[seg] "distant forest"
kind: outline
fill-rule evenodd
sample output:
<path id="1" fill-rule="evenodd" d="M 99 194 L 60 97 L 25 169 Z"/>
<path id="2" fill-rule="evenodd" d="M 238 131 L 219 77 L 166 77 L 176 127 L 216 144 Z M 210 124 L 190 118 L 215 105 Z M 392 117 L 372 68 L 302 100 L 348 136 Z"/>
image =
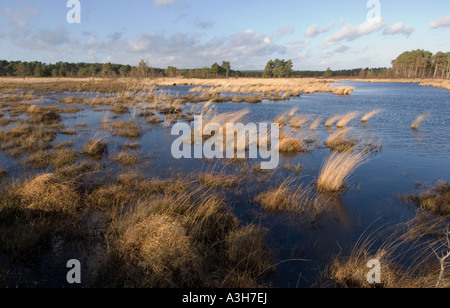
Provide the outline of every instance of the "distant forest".
<path id="1" fill-rule="evenodd" d="M 221 65 L 215 63 L 210 67 L 191 69 L 181 69 L 169 66 L 165 69 L 151 67 L 143 60 L 136 66 L 107 63 L 76 63 L 58 62 L 54 64 L 48 64 L 35 61 L 31 62 L 0 60 L 0 76 L 33 77 L 101 77 L 106 78 L 129 77 L 143 78 L 148 77 L 152 78 L 163 77 L 206 78 L 247 77 L 261 77 L 274 78 L 289 77 L 300 78 L 304 77 L 327 78 L 353 77 L 362 78 L 450 78 L 450 53 L 439 52 L 435 54 L 424 50 L 416 50 L 403 53 L 392 62 L 392 68 L 360 68 L 344 70 L 333 70 L 329 68 L 325 71 L 297 71 L 292 69 L 293 65 L 292 60 L 270 60 L 263 71 L 240 71 L 232 70 L 230 62 L 223 61 Z"/>

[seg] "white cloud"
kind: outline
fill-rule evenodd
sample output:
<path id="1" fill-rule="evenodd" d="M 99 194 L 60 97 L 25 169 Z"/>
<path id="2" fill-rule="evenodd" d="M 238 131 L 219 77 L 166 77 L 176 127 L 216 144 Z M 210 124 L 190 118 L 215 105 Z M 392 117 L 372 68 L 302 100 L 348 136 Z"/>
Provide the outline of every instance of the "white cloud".
<path id="1" fill-rule="evenodd" d="M 325 47 L 331 46 L 343 41 L 353 41 L 365 35 L 368 35 L 381 30 L 387 26 L 386 20 L 380 18 L 379 22 L 367 21 L 359 25 L 355 26 L 349 23 L 344 27 L 338 31 L 334 34 L 330 36 L 325 39 Z"/>
<path id="2" fill-rule="evenodd" d="M 122 62 L 124 61 L 130 64 L 136 64 L 141 59 L 147 59 L 150 65 L 160 67 L 172 66 L 181 67 L 199 67 L 211 63 L 226 60 L 241 66 L 236 69 L 249 69 L 258 68 L 272 56 L 287 53 L 287 48 L 276 44 L 272 40 L 268 35 L 254 32 L 252 29 L 225 37 L 217 37 L 206 42 L 201 41 L 199 36 L 180 33 L 174 34 L 168 37 L 161 34 L 149 33 L 142 34 L 127 42 L 123 41 L 119 44 L 116 44 L 110 48 L 119 48 L 116 53 L 116 61 Z"/>
<path id="3" fill-rule="evenodd" d="M 289 35 L 293 35 L 295 32 L 295 27 L 290 25 L 288 25 L 284 27 L 277 30 L 276 37 L 278 39 L 284 36 Z"/>
<path id="4" fill-rule="evenodd" d="M 307 37 L 314 37 L 318 36 L 318 35 L 329 31 L 334 25 L 334 23 L 330 23 L 330 24 L 322 28 L 319 27 L 319 25 L 315 24 L 308 28 L 304 34 Z"/>
<path id="5" fill-rule="evenodd" d="M 16 11 L 14 11 L 9 7 L 5 7 L 3 8 L 3 12 L 8 16 L 13 26 L 14 30 L 25 30 L 28 26 L 29 21 L 33 18 L 38 15 L 39 11 L 39 10 L 33 7 L 26 2 L 22 1 L 20 4 L 20 9 Z"/>
<path id="6" fill-rule="evenodd" d="M 301 40 L 298 40 L 290 42 L 289 51 L 292 53 L 297 53 L 302 51 L 307 47 L 310 45 L 310 40 L 303 41 Z"/>
<path id="7" fill-rule="evenodd" d="M 402 22 L 399 22 L 397 23 L 391 27 L 386 29 L 383 31 L 383 35 L 393 35 L 400 34 L 404 35 L 408 37 L 413 33 L 415 32 L 415 29 L 412 27 L 405 25 L 404 26 Z"/>
<path id="8" fill-rule="evenodd" d="M 343 53 L 347 52 L 350 48 L 350 47 L 343 45 L 341 45 L 341 46 L 334 50 L 334 52 L 339 53 Z"/>
<path id="9" fill-rule="evenodd" d="M 181 0 L 154 0 L 154 4 L 156 7 L 169 6 L 174 4 L 180 1 Z"/>
<path id="10" fill-rule="evenodd" d="M 450 27 L 450 16 L 441 16 L 436 20 L 430 23 L 429 26 L 432 29 L 436 29 L 446 27 Z"/>
<path id="11" fill-rule="evenodd" d="M 47 50 L 52 50 L 52 49 L 75 41 L 71 40 L 69 34 L 67 30 L 64 26 L 59 26 L 52 30 L 43 30 L 36 34 L 29 37 L 25 38 L 13 32 L 10 36 L 13 43 L 24 48 L 32 49 Z"/>

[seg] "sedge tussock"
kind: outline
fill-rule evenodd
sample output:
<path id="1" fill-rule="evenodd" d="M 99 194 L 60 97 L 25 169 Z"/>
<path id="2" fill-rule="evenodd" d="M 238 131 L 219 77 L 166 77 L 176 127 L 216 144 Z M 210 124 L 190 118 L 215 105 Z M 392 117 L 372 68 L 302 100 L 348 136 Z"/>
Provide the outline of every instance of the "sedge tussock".
<path id="1" fill-rule="evenodd" d="M 129 152 L 123 151 L 118 154 L 112 157 L 111 160 L 123 166 L 133 166 L 138 164 L 141 162 L 141 158 L 137 155 Z"/>
<path id="2" fill-rule="evenodd" d="M 359 138 L 347 138 L 348 135 L 351 130 L 349 129 L 341 129 L 331 133 L 327 140 L 325 141 L 325 145 L 329 148 L 336 151 L 340 152 L 351 151 L 354 149 Z"/>
<path id="3" fill-rule="evenodd" d="M 450 274 L 447 269 L 448 258 L 450 257 L 450 234 L 448 230 L 448 224 L 442 219 L 417 214 L 410 222 L 389 227 L 380 227 L 372 234 L 362 234 L 348 258 L 339 257 L 335 259 L 331 266 L 331 277 L 339 287 L 344 288 L 450 288 Z M 382 266 L 381 279 L 380 283 L 370 284 L 368 280 L 368 260 L 378 260 Z M 373 248 L 379 242 L 383 243 L 377 248 Z M 408 267 L 400 265 L 408 263 Z"/>
<path id="4" fill-rule="evenodd" d="M 346 181 L 356 170 L 360 166 L 366 161 L 367 153 L 363 152 L 357 152 L 351 153 L 347 152 L 339 153 L 334 152 L 324 162 L 319 175 L 317 185 L 317 190 L 325 192 L 338 192 L 342 190 Z"/>
<path id="5" fill-rule="evenodd" d="M 382 112 L 383 112 L 383 109 L 376 109 L 378 110 L 374 110 L 366 114 L 362 117 L 361 122 L 365 123 L 366 122 L 373 117 Z"/>
<path id="6" fill-rule="evenodd" d="M 316 199 L 311 189 L 305 188 L 301 185 L 294 187 L 292 178 L 288 178 L 278 186 L 261 193 L 255 198 L 255 202 L 261 205 L 263 209 L 269 212 L 281 212 L 288 211 L 300 213 L 309 212 L 315 209 L 317 205 L 316 203 Z"/>
<path id="7" fill-rule="evenodd" d="M 351 112 L 342 116 L 342 117 L 336 124 L 338 128 L 344 128 L 347 124 L 360 115 L 360 113 L 358 112 Z"/>
<path id="8" fill-rule="evenodd" d="M 436 187 L 426 189 L 416 195 L 409 196 L 402 198 L 406 201 L 415 203 L 418 206 L 423 210 L 429 211 L 443 216 L 450 215 L 450 183 L 442 181 L 438 181 Z"/>
<path id="9" fill-rule="evenodd" d="M 342 119 L 343 115 L 335 115 L 331 117 L 326 121 L 325 126 L 326 127 L 330 127 L 334 124 L 341 119 Z"/>
<path id="10" fill-rule="evenodd" d="M 306 115 L 296 115 L 298 116 L 293 116 L 289 121 L 289 126 L 293 128 L 302 128 L 311 118 L 310 116 Z"/>
<path id="11" fill-rule="evenodd" d="M 75 185 L 71 182 L 63 181 L 56 175 L 51 173 L 39 175 L 33 179 L 25 183 L 19 191 L 19 194 L 22 200 L 27 206 L 28 209 L 40 210 L 50 212 L 57 212 L 74 213 L 79 205 L 80 197 L 76 190 Z"/>
<path id="12" fill-rule="evenodd" d="M 315 131 L 319 127 L 322 122 L 323 118 L 321 117 L 316 118 L 313 122 L 312 122 L 310 126 L 310 130 Z"/>

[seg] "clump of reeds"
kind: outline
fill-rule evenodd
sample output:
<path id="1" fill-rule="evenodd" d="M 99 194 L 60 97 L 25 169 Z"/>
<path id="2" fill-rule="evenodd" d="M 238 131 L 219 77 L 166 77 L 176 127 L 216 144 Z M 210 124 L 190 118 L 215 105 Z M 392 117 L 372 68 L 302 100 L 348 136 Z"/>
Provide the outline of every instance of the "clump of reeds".
<path id="1" fill-rule="evenodd" d="M 342 117 L 336 124 L 338 128 L 344 128 L 348 123 L 354 119 L 359 116 L 359 112 L 351 112 L 342 116 Z"/>
<path id="2" fill-rule="evenodd" d="M 344 86 L 336 88 L 332 91 L 332 92 L 337 95 L 349 95 L 353 92 L 355 88 L 350 86 Z"/>
<path id="3" fill-rule="evenodd" d="M 119 254 L 128 264 L 137 266 L 147 273 L 146 281 L 143 281 L 144 285 L 150 285 L 164 287 L 176 287 L 178 283 L 188 285 L 194 283 L 196 273 L 200 271 L 201 257 L 186 229 L 183 225 L 181 220 L 167 215 L 159 214 L 155 214 L 135 223 L 131 223 L 123 232 L 115 243 L 115 249 Z M 192 278 L 193 281 L 189 283 Z"/>
<path id="4" fill-rule="evenodd" d="M 117 114 L 121 114 L 130 113 L 130 111 L 127 107 L 120 104 L 117 104 L 110 108 L 110 111 Z"/>
<path id="5" fill-rule="evenodd" d="M 329 148 L 336 151 L 341 152 L 352 151 L 355 147 L 358 140 L 357 138 L 347 138 L 349 131 L 348 129 L 341 129 L 343 130 L 338 130 L 332 133 L 325 142 L 325 145 Z"/>
<path id="6" fill-rule="evenodd" d="M 281 133 L 278 148 L 281 153 L 298 153 L 307 152 L 311 150 L 307 147 L 303 145 L 303 140 L 294 137 L 290 135 L 282 134 Z"/>
<path id="7" fill-rule="evenodd" d="M 310 130 L 314 131 L 317 130 L 317 129 L 320 125 L 322 121 L 322 117 L 319 117 L 317 118 L 312 122 L 310 126 Z"/>
<path id="8" fill-rule="evenodd" d="M 404 197 L 404 200 L 415 203 L 419 207 L 424 210 L 433 212 L 444 216 L 446 215 L 450 215 L 450 183 L 439 181 L 436 187 L 426 190 L 416 195 Z"/>
<path id="9" fill-rule="evenodd" d="M 204 287 L 221 286 L 256 287 L 260 276 L 272 269 L 261 231 L 255 227 L 241 227 L 233 213 L 219 197 L 203 186 L 198 187 L 191 191 L 173 189 L 173 185 L 166 186 L 159 191 L 151 191 L 146 187 L 140 186 L 147 181 L 134 176 L 125 176 L 114 190 L 109 189 L 114 196 L 108 196 L 108 204 L 117 204 L 117 209 L 106 235 L 106 239 L 113 262 L 105 264 L 105 272 L 109 273 L 105 280 L 123 286 L 131 284 L 136 287 Z M 96 192 L 95 201 L 101 200 Z M 107 269 L 118 268 L 115 272 Z M 117 199 L 116 194 L 122 196 Z"/>
<path id="10" fill-rule="evenodd" d="M 131 153 L 123 151 L 117 155 L 112 157 L 111 160 L 114 162 L 118 163 L 123 166 L 133 166 L 138 164 L 141 162 L 141 158 L 138 155 Z"/>
<path id="11" fill-rule="evenodd" d="M 335 115 L 331 117 L 326 121 L 325 126 L 326 127 L 330 127 L 338 121 L 344 116 L 341 115 Z"/>
<path id="12" fill-rule="evenodd" d="M 50 173 L 40 175 L 25 183 L 19 191 L 19 195 L 24 203 L 27 204 L 27 208 L 37 210 L 52 212 L 59 212 L 74 213 L 79 205 L 80 197 L 76 190 L 75 186 L 72 182 L 62 181 L 57 175 Z"/>
<path id="13" fill-rule="evenodd" d="M 299 115 L 295 116 L 292 116 L 290 120 L 289 121 L 289 126 L 293 128 L 301 128 L 310 120 L 310 116 L 306 115 Z"/>
<path id="14" fill-rule="evenodd" d="M 411 126 L 412 129 L 417 130 L 423 122 L 424 121 L 428 118 L 430 117 L 430 113 L 426 113 L 418 116 L 414 121 Z"/>
<path id="15" fill-rule="evenodd" d="M 361 122 L 365 123 L 370 119 L 383 111 L 383 109 L 376 109 L 378 110 L 374 110 L 366 114 L 362 117 Z"/>
<path id="16" fill-rule="evenodd" d="M 364 237 L 364 233 L 360 238 L 348 258 L 337 257 L 331 266 L 331 277 L 336 283 L 338 287 L 345 288 L 450 288 L 450 277 L 447 267 L 447 261 L 450 256 L 450 234 L 448 230 L 448 225 L 439 218 L 432 218 L 419 215 L 408 222 L 391 227 L 379 228 L 375 234 Z M 381 266 L 380 281 L 371 284 L 368 279 L 370 269 L 368 265 L 368 260 L 377 260 Z M 382 242 L 378 248 L 374 247 L 378 242 Z"/>
<path id="17" fill-rule="evenodd" d="M 108 143 L 104 141 L 100 141 L 102 140 L 95 137 L 90 139 L 89 139 L 87 143 L 83 146 L 83 153 L 87 156 L 98 159 L 108 152 Z"/>
<path id="18" fill-rule="evenodd" d="M 318 191 L 325 192 L 337 192 L 341 191 L 345 188 L 344 184 L 354 171 L 366 161 L 367 154 L 364 152 L 357 152 L 349 153 L 351 152 L 335 153 L 330 154 L 330 157 L 326 159 L 321 169 L 316 187 L 317 187 Z"/>
<path id="19" fill-rule="evenodd" d="M 139 124 L 133 121 L 120 121 L 112 124 L 113 134 L 126 138 L 131 139 L 136 139 L 141 137 L 143 133 L 143 132 Z"/>
<path id="20" fill-rule="evenodd" d="M 301 185 L 294 188 L 292 184 L 293 180 L 291 179 L 287 179 L 278 186 L 261 193 L 254 200 L 265 210 L 269 212 L 281 212 L 285 211 L 304 212 L 313 210 L 316 204 L 312 192 Z"/>
<path id="21" fill-rule="evenodd" d="M 239 185 L 242 181 L 240 177 L 236 175 L 230 175 L 222 173 L 209 172 L 199 173 L 198 178 L 202 184 L 203 183 L 207 187 L 219 188 L 220 187 L 224 188 L 228 188 Z"/>

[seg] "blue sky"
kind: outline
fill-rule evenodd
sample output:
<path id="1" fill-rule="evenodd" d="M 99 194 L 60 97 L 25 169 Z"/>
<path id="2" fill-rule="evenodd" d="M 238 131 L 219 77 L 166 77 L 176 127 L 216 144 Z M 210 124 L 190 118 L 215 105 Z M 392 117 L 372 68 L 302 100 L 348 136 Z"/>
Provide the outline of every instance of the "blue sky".
<path id="1" fill-rule="evenodd" d="M 369 22 L 367 15 L 375 6 L 367 7 L 368 0 L 331 0 L 315 1 L 293 0 L 122 0 L 81 0 L 81 24 L 68 24 L 66 16 L 70 9 L 66 7 L 67 0 L 46 0 L 26 1 L 0 0 L 0 59 L 12 60 L 37 61 L 52 63 L 59 61 L 76 62 L 109 62 L 135 65 L 143 58 L 150 66 L 164 68 L 170 65 L 182 68 L 210 66 L 214 62 L 230 61 L 233 69 L 263 69 L 268 60 L 276 58 L 292 59 L 296 70 L 324 70 L 328 67 L 335 69 L 390 66 L 390 62 L 405 50 L 424 49 L 434 52 L 450 50 L 450 1 L 446 0 L 378 0 L 382 14 L 375 21 Z"/>

